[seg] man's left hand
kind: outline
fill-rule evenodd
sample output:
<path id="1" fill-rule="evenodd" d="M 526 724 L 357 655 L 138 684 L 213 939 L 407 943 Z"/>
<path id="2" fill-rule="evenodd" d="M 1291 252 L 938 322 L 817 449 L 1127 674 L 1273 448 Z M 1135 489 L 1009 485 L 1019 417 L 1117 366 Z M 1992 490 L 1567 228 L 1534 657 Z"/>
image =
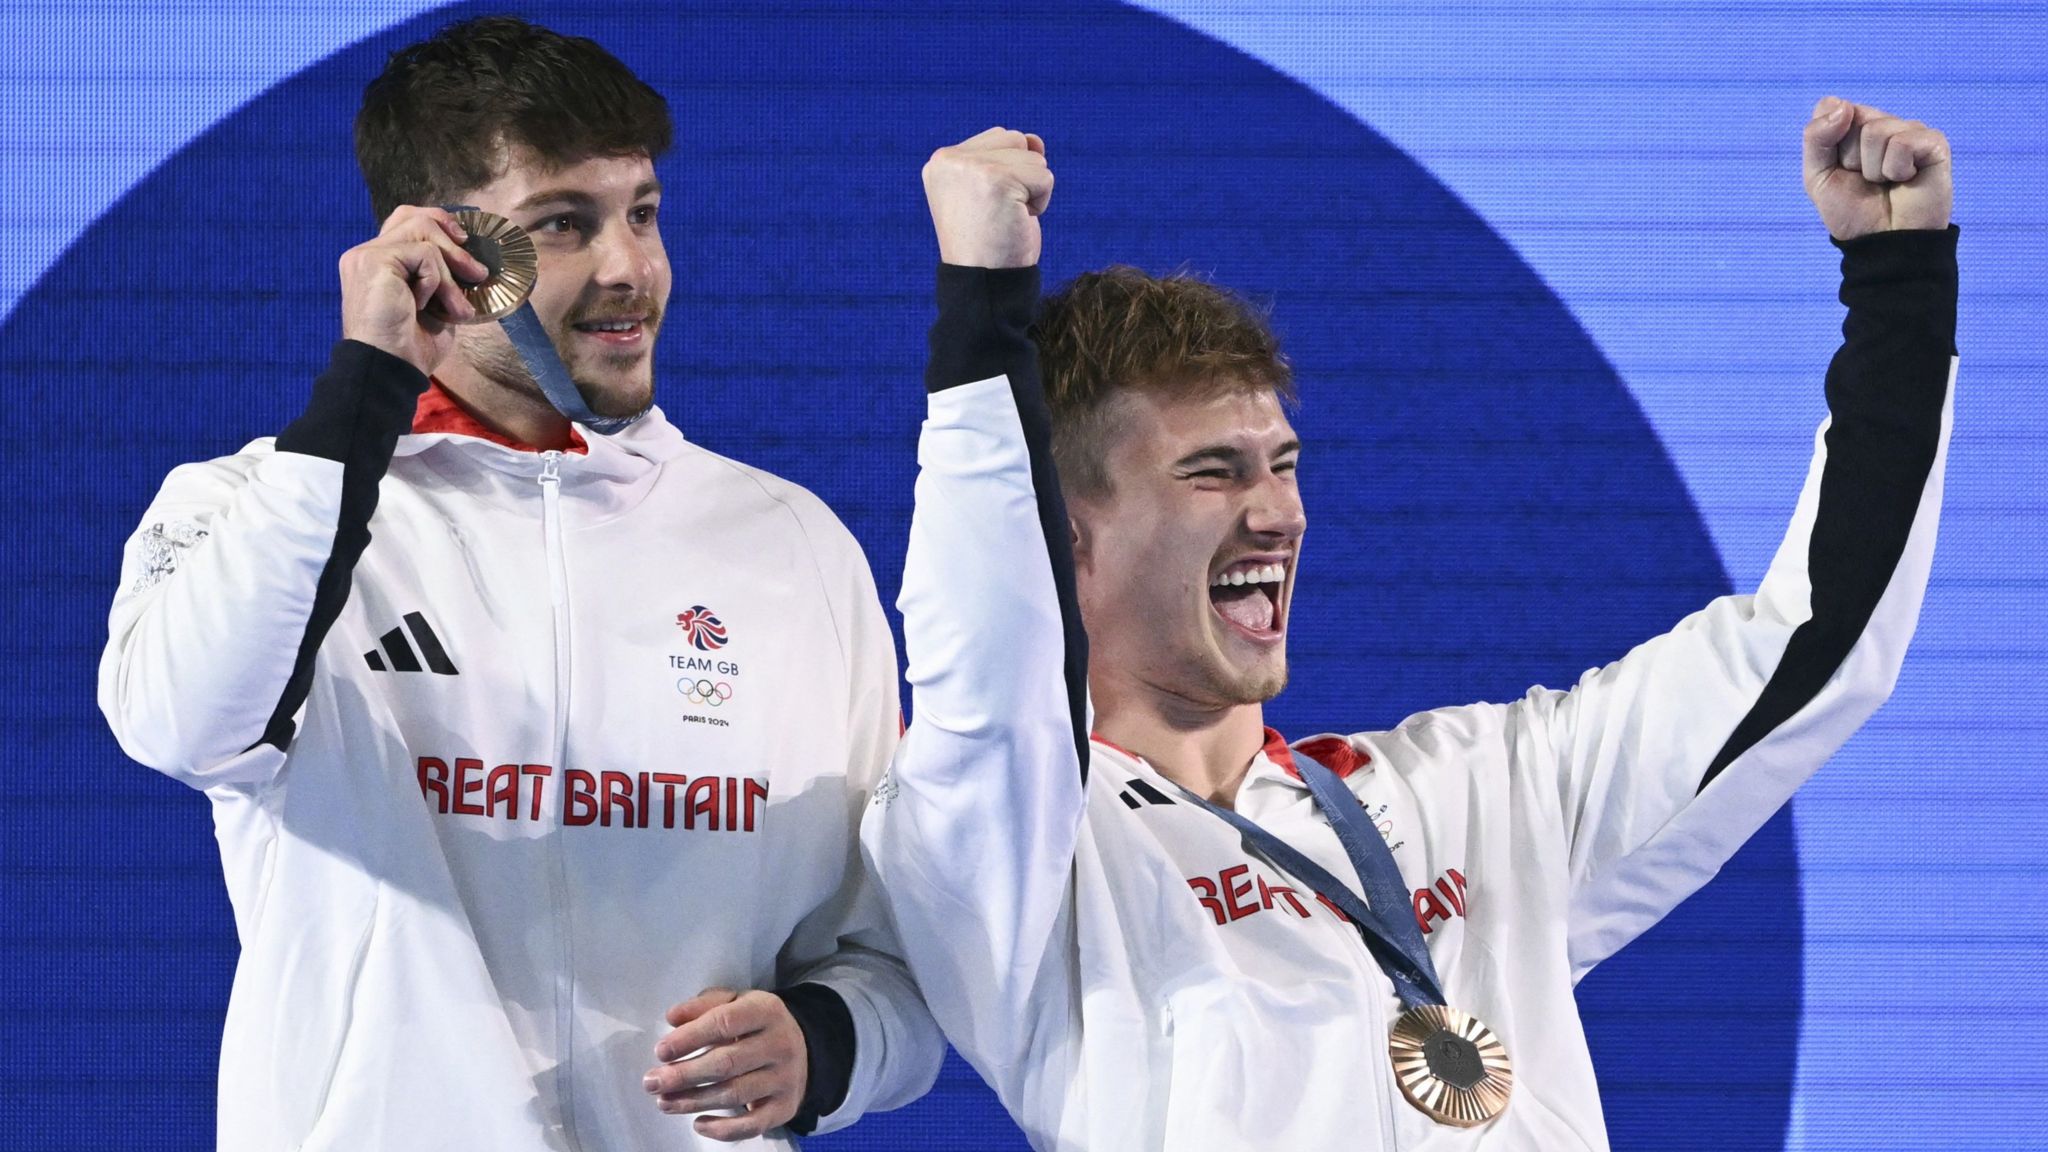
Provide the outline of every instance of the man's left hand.
<path id="1" fill-rule="evenodd" d="M 728 1142 L 754 1137 L 787 1123 L 797 1112 L 807 1086 L 807 1051 L 803 1033 L 781 998 L 768 992 L 711 988 L 667 1011 L 666 1020 L 674 1028 L 657 1043 L 655 1053 L 662 1064 L 648 1072 L 643 1085 L 664 1112 L 682 1114 L 724 1109 L 741 1110 L 736 1116 L 700 1116 L 693 1124 L 699 1135 Z"/>
<path id="2" fill-rule="evenodd" d="M 1836 97 L 1821 99 L 1804 133 L 1804 184 L 1830 232 L 1839 242 L 1886 230 L 1946 229 L 1949 224 L 1953 197 L 1949 144 L 1944 134 L 1920 122 L 1901 119 L 1869 106 L 1857 105 Z"/>

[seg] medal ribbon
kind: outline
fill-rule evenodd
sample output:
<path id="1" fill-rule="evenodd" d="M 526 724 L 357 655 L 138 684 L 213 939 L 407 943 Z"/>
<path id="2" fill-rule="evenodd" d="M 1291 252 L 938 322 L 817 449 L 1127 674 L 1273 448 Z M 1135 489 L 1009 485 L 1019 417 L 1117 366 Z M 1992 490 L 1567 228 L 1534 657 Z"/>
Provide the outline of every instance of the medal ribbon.
<path id="1" fill-rule="evenodd" d="M 1182 787 L 1184 797 L 1228 822 L 1269 859 L 1342 910 L 1356 925 L 1367 947 L 1393 985 L 1405 1009 L 1445 1004 L 1445 997 L 1390 849 L 1367 817 L 1359 800 L 1343 785 L 1334 772 L 1310 756 L 1297 752 L 1294 757 L 1297 770 L 1343 845 L 1366 894 L 1363 899 L 1330 872 L 1241 813 L 1217 805 Z"/>

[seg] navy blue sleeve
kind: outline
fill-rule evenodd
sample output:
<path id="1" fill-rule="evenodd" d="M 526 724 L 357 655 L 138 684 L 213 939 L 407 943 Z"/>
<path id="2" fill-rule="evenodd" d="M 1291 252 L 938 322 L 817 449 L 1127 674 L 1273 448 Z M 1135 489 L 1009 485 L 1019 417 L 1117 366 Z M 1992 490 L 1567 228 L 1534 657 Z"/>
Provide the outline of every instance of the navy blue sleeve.
<path id="1" fill-rule="evenodd" d="M 799 1135 L 809 1135 L 820 1121 L 841 1107 L 851 1080 L 856 1053 L 856 1035 L 853 1019 L 842 998 L 828 986 L 814 983 L 802 983 L 776 991 L 801 1029 L 806 1044 L 807 1086 L 795 1117 L 785 1126 Z"/>
<path id="2" fill-rule="evenodd" d="M 310 690 L 315 654 L 347 601 L 355 566 L 371 539 L 368 525 L 377 505 L 378 487 L 389 466 L 399 437 L 409 430 L 419 397 L 428 387 L 429 378 L 405 360 L 364 343 L 344 339 L 334 346 L 327 370 L 316 380 L 305 411 L 276 436 L 276 450 L 320 457 L 344 465 L 340 514 L 332 551 L 318 581 L 313 608 L 301 639 L 295 665 L 259 742 L 287 750 L 295 731 L 294 718 Z"/>

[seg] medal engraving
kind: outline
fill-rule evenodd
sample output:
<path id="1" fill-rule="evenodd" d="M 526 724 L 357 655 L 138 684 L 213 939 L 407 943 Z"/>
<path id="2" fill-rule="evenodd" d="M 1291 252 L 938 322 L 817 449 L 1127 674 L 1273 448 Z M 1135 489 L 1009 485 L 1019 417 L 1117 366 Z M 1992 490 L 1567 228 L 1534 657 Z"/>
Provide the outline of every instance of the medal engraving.
<path id="1" fill-rule="evenodd" d="M 478 284 L 462 283 L 463 294 L 477 314 L 468 324 L 498 320 L 514 311 L 526 300 L 537 280 L 537 253 L 529 235 L 506 218 L 470 207 L 453 213 L 455 219 L 469 236 L 462 246 L 490 271 L 486 279 Z"/>
<path id="2" fill-rule="evenodd" d="M 1477 1046 L 1463 1037 L 1445 1030 L 1438 1030 L 1425 1039 L 1422 1046 L 1428 1070 L 1436 1077 L 1460 1089 L 1472 1089 L 1485 1079 L 1486 1073 Z"/>
<path id="3" fill-rule="evenodd" d="M 1484 1024 L 1468 1014 L 1443 1006 L 1427 1006 L 1406 1011 L 1396 1022 L 1388 1046 L 1400 1090 L 1410 1103 L 1439 1122 L 1460 1127 L 1478 1126 L 1494 1118 L 1508 1105 L 1514 1073 L 1503 1043 Z"/>

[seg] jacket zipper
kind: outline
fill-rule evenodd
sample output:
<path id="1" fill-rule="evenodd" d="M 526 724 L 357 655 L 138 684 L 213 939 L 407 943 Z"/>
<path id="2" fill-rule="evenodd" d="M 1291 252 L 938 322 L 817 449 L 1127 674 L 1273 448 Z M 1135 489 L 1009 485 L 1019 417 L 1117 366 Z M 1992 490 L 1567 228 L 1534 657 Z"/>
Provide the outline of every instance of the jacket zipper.
<path id="1" fill-rule="evenodd" d="M 553 763 L 562 789 L 567 790 L 566 746 L 570 675 L 570 641 L 567 582 L 560 508 L 560 450 L 541 452 L 540 484 L 543 502 L 543 532 L 547 563 L 553 627 L 554 702 L 553 709 Z M 580 1150 L 575 1114 L 573 1011 L 574 1000 L 573 947 L 567 897 L 566 853 L 563 838 L 567 827 L 558 820 L 552 837 L 551 899 L 557 939 L 556 1018 L 561 1117 L 569 1147 Z"/>

